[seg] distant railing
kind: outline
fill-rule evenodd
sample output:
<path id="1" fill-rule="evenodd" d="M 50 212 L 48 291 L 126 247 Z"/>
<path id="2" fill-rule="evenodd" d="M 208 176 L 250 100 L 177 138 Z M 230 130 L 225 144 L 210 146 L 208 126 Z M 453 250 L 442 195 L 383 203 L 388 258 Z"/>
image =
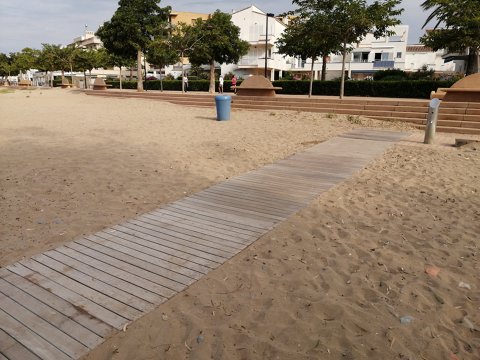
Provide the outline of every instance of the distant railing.
<path id="1" fill-rule="evenodd" d="M 396 61 L 390 60 L 375 60 L 373 64 L 373 67 L 376 68 L 394 68 L 395 62 Z"/>

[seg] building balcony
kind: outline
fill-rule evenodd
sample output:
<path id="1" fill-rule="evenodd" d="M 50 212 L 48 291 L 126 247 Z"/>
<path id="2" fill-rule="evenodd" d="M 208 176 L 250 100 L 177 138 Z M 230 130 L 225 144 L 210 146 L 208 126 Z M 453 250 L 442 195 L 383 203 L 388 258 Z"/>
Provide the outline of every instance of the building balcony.
<path id="1" fill-rule="evenodd" d="M 375 60 L 373 63 L 373 67 L 376 68 L 384 68 L 393 69 L 395 66 L 395 61 L 393 60 Z"/>

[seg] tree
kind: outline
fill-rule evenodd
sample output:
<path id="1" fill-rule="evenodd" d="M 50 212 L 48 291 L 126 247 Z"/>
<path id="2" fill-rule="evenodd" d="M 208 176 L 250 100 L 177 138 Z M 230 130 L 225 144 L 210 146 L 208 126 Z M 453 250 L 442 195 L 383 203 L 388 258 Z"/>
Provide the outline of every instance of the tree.
<path id="1" fill-rule="evenodd" d="M 295 57 L 300 57 L 303 59 L 311 58 L 312 61 L 310 75 L 309 98 L 312 96 L 314 64 L 318 57 L 322 57 L 322 80 L 325 80 L 326 70 L 326 61 L 329 54 L 337 52 L 340 50 L 335 29 L 331 27 L 327 17 L 323 14 L 319 14 L 309 18 L 296 17 L 289 23 L 286 29 L 276 43 L 279 53 Z"/>
<path id="2" fill-rule="evenodd" d="M 210 64 L 210 82 L 209 93 L 215 93 L 215 62 L 220 63 L 237 63 L 243 55 L 247 54 L 249 47 L 249 42 L 240 39 L 240 28 L 233 24 L 230 15 L 217 10 L 208 20 L 196 19 L 194 27 L 199 34 L 199 37 L 204 39 L 189 56 L 190 62 L 195 65 Z"/>
<path id="3" fill-rule="evenodd" d="M 368 5 L 366 0 L 293 0 L 293 4 L 295 4 L 299 7 L 298 12 L 303 19 L 312 19 L 322 17 L 333 28 L 337 35 L 337 44 L 340 45 L 342 56 L 342 68 L 341 79 L 340 98 L 343 98 L 344 92 L 346 54 L 352 50 L 350 44 L 361 42 L 368 33 L 373 33 L 375 38 L 389 35 L 392 33 L 389 28 L 400 23 L 396 17 L 402 13 L 403 9 L 394 8 L 401 3 L 401 0 L 377 0 Z"/>
<path id="4" fill-rule="evenodd" d="M 147 50 L 146 56 L 147 60 L 150 64 L 155 64 L 158 68 L 162 69 L 167 66 L 176 63 L 179 59 L 179 54 L 174 50 L 168 40 L 164 38 L 157 38 L 151 42 Z M 163 91 L 163 81 L 162 74 L 160 74 L 160 90 Z"/>
<path id="5" fill-rule="evenodd" d="M 86 71 L 90 71 L 90 77 L 91 75 L 91 70 L 97 67 L 99 63 L 97 54 L 95 50 L 89 50 L 81 49 L 75 53 L 74 64 L 75 70 L 82 71 L 84 75 L 84 88 L 88 88 L 86 75 Z"/>
<path id="6" fill-rule="evenodd" d="M 182 93 L 186 92 L 185 91 L 185 84 L 183 80 L 185 73 L 184 62 L 185 64 L 185 58 L 190 57 L 194 52 L 194 51 L 204 37 L 198 31 L 198 27 L 191 26 L 184 23 L 178 23 L 172 30 L 169 39 L 168 37 L 167 47 L 175 53 L 179 59 L 181 63 L 182 73 L 181 77 L 182 83 Z"/>
<path id="7" fill-rule="evenodd" d="M 102 41 L 106 49 L 111 53 L 125 59 L 133 59 L 136 53 L 137 61 L 137 91 L 143 91 L 143 84 L 141 76 L 142 72 L 142 53 L 145 53 L 151 41 L 156 37 L 165 35 L 168 28 L 168 21 L 171 8 L 169 6 L 162 8 L 158 5 L 160 0 L 119 0 L 119 6 L 110 21 L 105 22 L 99 29 L 96 34 Z"/>
<path id="8" fill-rule="evenodd" d="M 75 57 L 75 55 L 78 50 L 79 49 L 72 45 L 68 45 L 70 46 L 62 47 L 60 48 L 57 53 L 58 57 L 58 66 L 62 73 L 62 83 L 63 81 L 65 76 L 64 75 L 65 71 L 70 70 L 71 73 L 73 70 L 73 64 Z"/>
<path id="9" fill-rule="evenodd" d="M 53 87 L 53 71 L 58 70 L 61 66 L 60 61 L 60 57 L 61 45 L 49 44 L 42 44 L 42 49 L 40 54 L 39 61 L 40 68 L 46 72 L 47 83 L 49 78 L 48 74 L 49 70 L 52 73 L 50 77 L 50 86 Z"/>
<path id="10" fill-rule="evenodd" d="M 37 67 L 40 54 L 39 50 L 29 48 L 25 48 L 20 52 L 16 53 L 14 61 L 16 70 L 20 71 L 20 77 L 22 77 L 23 72 Z"/>
<path id="11" fill-rule="evenodd" d="M 0 53 L 0 75 L 2 76 L 6 76 L 10 77 L 12 73 L 19 71 L 16 67 L 15 59 L 16 57 L 16 53 L 11 53 L 8 55 L 2 53 L 1 55 Z M 9 81 L 7 77 L 7 81 L 9 84 Z"/>
<path id="12" fill-rule="evenodd" d="M 476 0 L 427 0 L 422 3 L 423 10 L 432 10 L 423 27 L 435 19 L 437 20 L 434 29 L 426 33 L 419 41 L 435 50 L 446 49 L 451 52 L 468 52 L 467 60 L 466 73 L 468 75 L 479 71 L 480 35 L 480 1 Z M 439 24 L 444 24 L 444 28 L 438 29 Z"/>

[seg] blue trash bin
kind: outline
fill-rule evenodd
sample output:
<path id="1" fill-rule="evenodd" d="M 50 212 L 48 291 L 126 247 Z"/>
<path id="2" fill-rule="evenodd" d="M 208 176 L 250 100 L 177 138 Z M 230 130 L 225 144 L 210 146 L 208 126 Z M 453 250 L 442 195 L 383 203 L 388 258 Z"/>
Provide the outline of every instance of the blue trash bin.
<path id="1" fill-rule="evenodd" d="M 217 113 L 217 121 L 229 120 L 230 118 L 231 100 L 231 96 L 222 95 L 219 95 L 215 96 L 216 109 Z"/>

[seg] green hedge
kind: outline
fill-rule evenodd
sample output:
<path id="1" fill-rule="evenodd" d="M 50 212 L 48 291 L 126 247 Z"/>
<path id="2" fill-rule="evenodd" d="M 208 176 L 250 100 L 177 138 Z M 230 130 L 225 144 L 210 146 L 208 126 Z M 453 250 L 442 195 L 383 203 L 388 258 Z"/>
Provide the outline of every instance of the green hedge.
<path id="1" fill-rule="evenodd" d="M 189 80 L 188 87 L 188 91 L 202 91 L 207 92 L 209 89 L 210 80 Z M 163 89 L 165 90 L 182 91 L 182 82 L 179 80 L 163 80 Z M 144 89 L 149 90 L 160 90 L 161 87 L 160 80 L 149 80 L 144 83 Z M 122 88 L 127 89 L 137 89 L 137 81 L 122 81 Z M 224 92 L 231 92 L 231 81 L 224 80 Z M 107 84 L 111 84 L 113 89 L 114 88 L 118 89 L 120 86 L 119 81 L 107 81 Z M 215 86 L 218 91 L 218 80 Z M 241 82 L 237 82 L 238 86 Z"/>
<path id="2" fill-rule="evenodd" d="M 428 99 L 431 91 L 437 90 L 440 87 L 450 87 L 455 81 L 416 80 L 418 81 L 409 80 L 399 81 L 354 81 L 350 80 L 345 82 L 345 96 L 352 96 L 379 97 L 404 98 L 421 98 Z M 309 81 L 281 80 L 273 82 L 274 86 L 283 87 L 276 93 L 283 94 L 308 94 L 309 88 Z M 340 82 L 336 81 L 314 81 L 312 91 L 314 95 L 330 95 L 337 96 L 340 92 Z"/>
<path id="3" fill-rule="evenodd" d="M 357 81 L 351 80 L 345 82 L 345 96 L 352 96 L 379 97 L 405 98 L 421 98 L 428 99 L 431 91 L 436 90 L 441 87 L 450 87 L 455 81 L 417 80 L 391 81 Z M 276 93 L 283 94 L 292 94 L 303 95 L 308 94 L 309 88 L 309 80 L 280 80 L 272 82 L 275 87 L 283 87 Z M 313 95 L 323 95 L 338 96 L 340 91 L 340 82 L 336 81 L 313 81 Z M 208 91 L 209 85 L 209 80 L 190 80 L 188 90 L 191 91 Z M 163 89 L 168 90 L 181 91 L 181 80 L 163 80 Z M 160 80 L 152 80 L 144 83 L 145 90 L 160 90 Z M 126 89 L 136 89 L 137 84 L 136 81 L 123 81 L 122 86 Z M 230 92 L 231 81 L 224 80 L 224 92 Z M 107 81 L 114 88 L 119 88 L 119 81 Z M 216 82 L 216 90 L 218 90 L 218 82 Z M 241 81 L 236 84 L 240 85 Z"/>

